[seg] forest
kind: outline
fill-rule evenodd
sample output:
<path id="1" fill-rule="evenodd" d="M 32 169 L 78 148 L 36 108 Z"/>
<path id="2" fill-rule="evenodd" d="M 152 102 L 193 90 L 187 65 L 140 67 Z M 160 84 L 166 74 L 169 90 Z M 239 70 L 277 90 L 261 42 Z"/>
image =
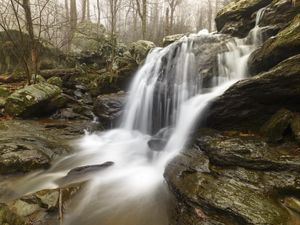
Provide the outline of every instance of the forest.
<path id="1" fill-rule="evenodd" d="M 300 225 L 300 0 L 0 0 L 0 225 Z"/>

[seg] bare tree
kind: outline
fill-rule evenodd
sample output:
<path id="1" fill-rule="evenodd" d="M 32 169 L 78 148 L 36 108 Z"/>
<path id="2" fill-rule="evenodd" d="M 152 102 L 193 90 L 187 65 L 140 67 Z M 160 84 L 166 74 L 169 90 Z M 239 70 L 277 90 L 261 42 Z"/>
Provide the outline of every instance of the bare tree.
<path id="1" fill-rule="evenodd" d="M 148 9 L 147 4 L 148 4 L 147 0 L 142 0 L 140 4 L 140 0 L 136 0 L 137 11 L 139 16 L 141 20 L 142 28 L 142 38 L 145 39 L 146 39 L 147 31 L 147 7 Z"/>

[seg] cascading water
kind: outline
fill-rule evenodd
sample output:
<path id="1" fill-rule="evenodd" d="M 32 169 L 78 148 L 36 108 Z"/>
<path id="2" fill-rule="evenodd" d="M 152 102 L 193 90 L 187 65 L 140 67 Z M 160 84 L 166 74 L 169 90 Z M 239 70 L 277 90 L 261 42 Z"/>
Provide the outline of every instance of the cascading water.
<path id="1" fill-rule="evenodd" d="M 58 181 L 72 169 L 76 167 L 88 165 L 95 165 L 107 162 L 114 162 L 112 166 L 94 173 L 89 177 L 89 181 L 75 198 L 65 215 L 64 224 L 83 225 L 168 225 L 168 216 L 167 216 L 169 197 L 163 175 L 166 164 L 183 149 L 196 123 L 203 111 L 212 100 L 223 93 L 230 85 L 246 76 L 247 70 L 247 58 L 257 43 L 247 44 L 247 40 L 233 39 L 227 43 L 228 51 L 218 55 L 218 76 L 215 77 L 212 88 L 204 90 L 201 81 L 201 76 L 197 72 L 195 55 L 193 51 L 195 43 L 213 35 L 203 31 L 196 35 L 185 37 L 178 42 L 170 45 L 165 48 L 156 48 L 148 56 L 144 64 L 137 73 L 131 86 L 125 112 L 119 128 L 99 133 L 87 134 L 76 143 L 78 148 L 73 154 L 58 161 L 49 171 L 31 175 L 26 178 L 26 184 L 18 190 L 20 195 L 42 189 L 58 187 Z M 150 147 L 150 141 L 158 136 L 162 139 L 159 151 L 154 151 Z"/>

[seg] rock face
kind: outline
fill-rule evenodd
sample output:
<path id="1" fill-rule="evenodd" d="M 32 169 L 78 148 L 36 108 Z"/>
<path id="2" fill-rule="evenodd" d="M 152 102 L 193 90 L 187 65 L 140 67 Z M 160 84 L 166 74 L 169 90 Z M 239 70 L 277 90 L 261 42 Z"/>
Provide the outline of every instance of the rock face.
<path id="1" fill-rule="evenodd" d="M 116 125 L 116 123 L 120 117 L 121 117 L 123 108 L 125 103 L 125 92 L 121 92 L 116 94 L 102 95 L 98 96 L 94 104 L 94 110 L 93 110 L 95 114 L 99 119 L 100 122 L 107 127 L 110 127 Z"/>
<path id="2" fill-rule="evenodd" d="M 285 189 L 293 197 L 297 196 L 299 178 L 299 172 L 300 159 L 296 145 L 271 147 L 265 142 L 259 138 L 249 135 L 242 135 L 237 133 L 227 134 L 223 134 L 210 130 L 205 130 L 198 134 L 199 138 L 196 142 L 194 147 L 186 150 L 172 161 L 166 169 L 165 176 L 169 186 L 175 195 L 177 202 L 176 208 L 172 218 L 171 224 L 182 225 L 192 225 L 196 224 L 203 225 L 243 224 L 256 225 L 260 224 L 271 225 L 283 225 L 290 224 L 290 216 L 285 208 L 281 205 L 279 200 L 285 197 Z"/>
<path id="3" fill-rule="evenodd" d="M 70 141 L 78 138 L 83 134 L 85 129 L 93 131 L 93 126 L 88 122 L 77 121 L 77 122 L 49 120 L 42 121 L 13 120 L 5 121 L 1 121 L 0 126 L 0 174 L 11 174 L 29 172 L 39 169 L 43 169 L 49 167 L 54 159 L 60 156 L 71 152 Z M 2 179 L 0 179 L 0 197 L 2 197 L 1 189 L 2 189 L 1 183 Z"/>
<path id="4" fill-rule="evenodd" d="M 143 40 L 139 40 L 139 41 L 132 43 L 130 48 L 130 52 L 133 57 L 138 65 L 142 64 L 144 61 L 144 60 L 151 49 L 156 47 L 154 43 L 149 41 Z"/>
<path id="5" fill-rule="evenodd" d="M 250 71 L 252 74 L 256 74 L 262 71 L 266 71 L 285 59 L 300 53 L 300 14 L 295 17 L 288 27 L 279 32 L 277 36 L 266 41 L 261 48 L 257 49 L 251 56 L 249 62 Z"/>
<path id="6" fill-rule="evenodd" d="M 255 13 L 260 9 L 270 4 L 273 0 L 233 0 L 226 6 L 217 14 L 216 21 L 217 30 L 222 33 L 230 34 L 237 37 L 245 37 L 254 26 L 255 24 Z"/>
<path id="7" fill-rule="evenodd" d="M 259 23 L 260 27 L 267 26 L 272 30 L 272 33 L 276 34 L 279 30 L 283 28 L 299 13 L 300 7 L 300 3 L 296 1 L 294 5 L 290 0 L 236 0 L 231 2 L 217 14 L 216 21 L 217 29 L 222 33 L 230 34 L 237 37 L 245 37 L 254 26 L 255 22 L 256 12 L 260 9 L 265 8 L 262 18 L 261 18 Z"/>
<path id="8" fill-rule="evenodd" d="M 260 22 L 260 26 L 275 26 L 278 28 L 276 29 L 281 29 L 288 25 L 289 22 L 293 20 L 293 19 L 300 11 L 300 4 L 297 0 L 293 3 L 289 0 L 273 0 L 271 4 L 267 6 L 265 10 Z"/>
<path id="9" fill-rule="evenodd" d="M 58 103 L 57 99 L 59 98 L 62 90 L 58 87 L 44 82 L 45 83 L 40 83 L 28 86 L 16 91 L 7 98 L 5 105 L 5 111 L 8 115 L 12 116 L 21 117 L 27 117 L 41 115 L 44 113 L 50 113 L 62 106 L 56 103 Z"/>
<path id="10" fill-rule="evenodd" d="M 249 79 L 241 81 L 235 84 L 213 103 L 207 112 L 206 126 L 224 130 L 228 129 L 247 130 L 254 130 L 258 131 L 267 120 L 281 108 L 286 108 L 294 112 L 300 112 L 300 100 L 299 102 L 300 92 L 299 88 L 300 82 L 300 69 L 299 65 L 300 59 L 300 55 L 297 55 L 282 62 L 271 70 Z"/>
<path id="11" fill-rule="evenodd" d="M 64 209 L 72 200 L 81 189 L 81 185 L 79 184 L 58 189 L 46 190 L 42 190 L 32 194 L 24 196 L 12 201 L 10 201 L 6 204 L 0 204 L 0 224 L 7 225 L 5 224 L 18 225 L 38 225 L 42 224 L 53 225 L 60 225 L 60 210 L 64 211 Z"/>

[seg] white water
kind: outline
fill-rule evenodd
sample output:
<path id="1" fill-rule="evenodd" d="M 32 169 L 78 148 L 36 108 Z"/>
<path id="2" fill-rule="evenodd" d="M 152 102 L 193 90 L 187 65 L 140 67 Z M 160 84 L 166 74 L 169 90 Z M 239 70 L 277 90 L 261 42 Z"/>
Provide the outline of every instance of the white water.
<path id="1" fill-rule="evenodd" d="M 189 137 L 202 113 L 211 101 L 220 95 L 235 82 L 247 76 L 247 60 L 256 43 L 252 45 L 246 45 L 246 40 L 233 40 L 227 43 L 228 52 L 218 55 L 218 67 L 219 73 L 214 82 L 215 86 L 208 91 L 201 86 L 201 76 L 197 75 L 197 71 L 194 65 L 196 58 L 192 50 L 194 41 L 213 35 L 205 31 L 189 38 L 185 38 L 163 49 L 159 48 L 153 50 L 148 56 L 145 63 L 137 73 L 131 86 L 125 113 L 119 128 L 99 133 L 87 134 L 77 142 L 77 152 L 59 161 L 46 173 L 33 174 L 26 178 L 26 183 L 18 191 L 22 194 L 48 188 L 54 188 L 58 186 L 58 180 L 63 177 L 73 168 L 86 165 L 95 165 L 110 161 L 115 163 L 110 167 L 87 177 L 90 181 L 76 197 L 66 213 L 63 224 L 77 225 L 168 225 L 168 210 L 169 194 L 163 176 L 165 167 L 170 160 L 180 152 L 189 141 Z M 169 135 L 165 136 L 165 144 L 159 153 L 150 149 L 148 142 L 156 132 L 169 128 Z"/>

